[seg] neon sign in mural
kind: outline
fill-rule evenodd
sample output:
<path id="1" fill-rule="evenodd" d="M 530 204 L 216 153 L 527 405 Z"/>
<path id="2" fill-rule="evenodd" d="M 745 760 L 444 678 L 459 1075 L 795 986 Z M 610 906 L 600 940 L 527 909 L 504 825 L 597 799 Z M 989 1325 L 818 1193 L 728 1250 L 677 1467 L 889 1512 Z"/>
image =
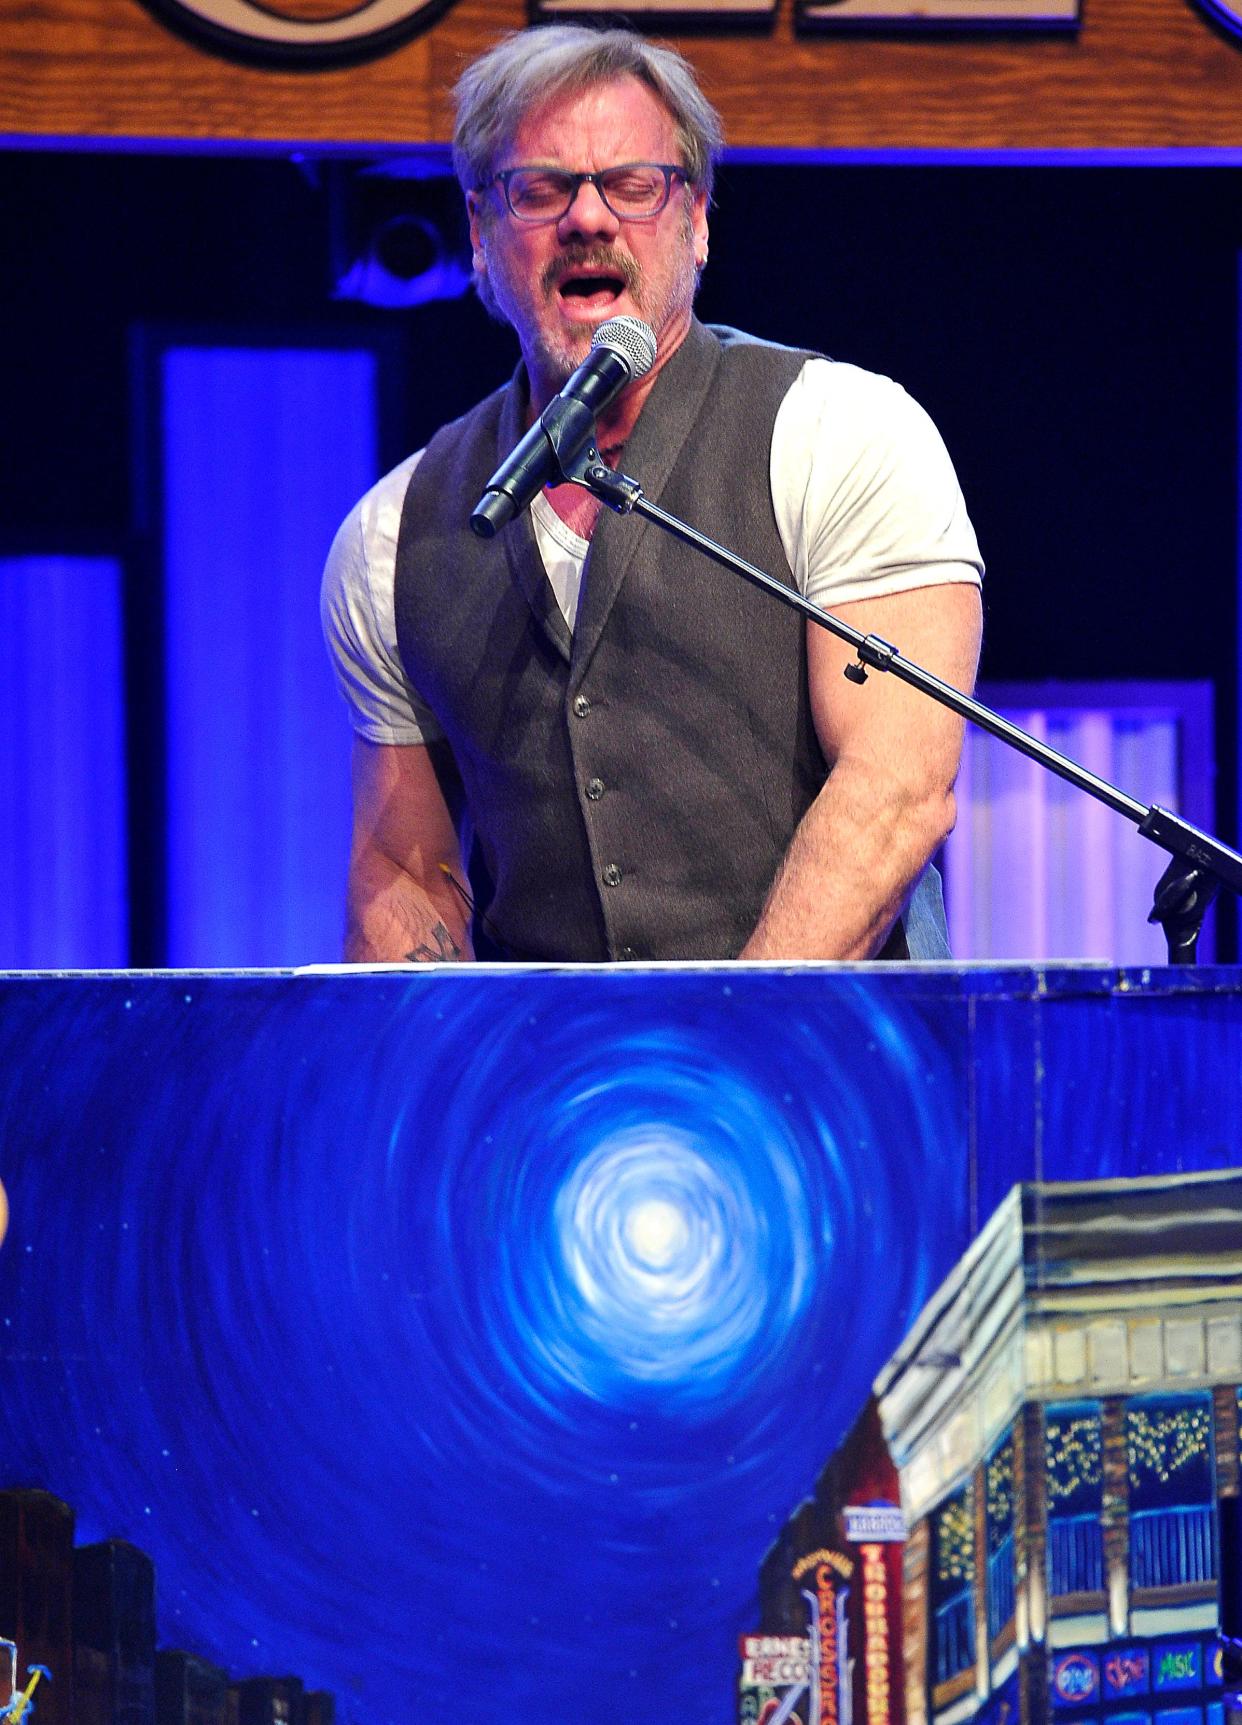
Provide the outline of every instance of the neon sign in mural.
<path id="1" fill-rule="evenodd" d="M 866 1696 L 868 1725 L 890 1725 L 891 1717 L 890 1699 L 888 1606 L 889 1598 L 883 1547 L 877 1543 L 862 1546 L 862 1573 Z"/>

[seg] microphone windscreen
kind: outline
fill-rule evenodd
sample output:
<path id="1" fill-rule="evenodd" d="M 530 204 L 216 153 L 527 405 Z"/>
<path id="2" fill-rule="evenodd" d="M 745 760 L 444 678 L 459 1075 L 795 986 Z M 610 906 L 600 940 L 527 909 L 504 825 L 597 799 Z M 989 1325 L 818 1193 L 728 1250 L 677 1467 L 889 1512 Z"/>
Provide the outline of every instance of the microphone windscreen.
<path id="1" fill-rule="evenodd" d="M 653 366 L 657 352 L 656 338 L 650 326 L 641 319 L 626 314 L 604 321 L 593 334 L 591 346 L 607 348 L 619 354 L 629 366 L 632 380 L 644 376 Z"/>

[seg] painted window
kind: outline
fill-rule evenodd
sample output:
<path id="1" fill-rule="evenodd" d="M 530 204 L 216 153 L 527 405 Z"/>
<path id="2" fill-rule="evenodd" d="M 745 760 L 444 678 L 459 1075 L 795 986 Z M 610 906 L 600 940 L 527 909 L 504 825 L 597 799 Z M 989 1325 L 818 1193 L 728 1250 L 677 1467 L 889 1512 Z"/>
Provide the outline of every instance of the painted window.
<path id="1" fill-rule="evenodd" d="M 1045 1425 L 1049 1589 L 1052 1596 L 1103 1591 L 1102 1489 L 1102 1441 L 1099 1402 L 1052 1405 L 1046 1410 Z"/>
<path id="2" fill-rule="evenodd" d="M 935 1628 L 934 1651 L 935 1682 L 942 1683 L 973 1667 L 975 1659 L 975 1623 L 973 1593 L 975 1577 L 974 1527 L 975 1523 L 974 1488 L 972 1480 L 941 1506 L 934 1516 L 935 1554 L 933 1607 Z"/>
<path id="3" fill-rule="evenodd" d="M 1013 1617 L 1015 1604 L 1014 1560 L 1014 1442 L 1010 1432 L 993 1450 L 986 1463 L 987 1605 L 989 1638 L 995 1638 Z"/>
<path id="4" fill-rule="evenodd" d="M 1126 1436 L 1130 1499 L 1130 1584 L 1135 1589 L 1172 1587 L 1213 1582 L 1216 1574 L 1214 1527 L 1214 1469 L 1212 1439 L 1212 1406 L 1209 1394 L 1175 1398 L 1145 1398 L 1131 1402 L 1126 1409 Z"/>

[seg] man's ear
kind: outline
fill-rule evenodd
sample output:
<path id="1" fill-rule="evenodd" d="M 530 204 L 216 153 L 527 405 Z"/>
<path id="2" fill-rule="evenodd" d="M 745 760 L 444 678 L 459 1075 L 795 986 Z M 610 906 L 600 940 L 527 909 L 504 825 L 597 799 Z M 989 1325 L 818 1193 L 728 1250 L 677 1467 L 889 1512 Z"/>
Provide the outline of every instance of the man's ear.
<path id="1" fill-rule="evenodd" d="M 486 267 L 483 238 L 486 226 L 485 213 L 482 204 L 482 194 L 473 190 L 466 192 L 466 205 L 469 221 L 469 232 L 473 255 L 474 267 L 477 273 L 484 273 Z"/>
<path id="2" fill-rule="evenodd" d="M 707 210 L 708 205 L 707 192 L 699 187 L 693 192 L 691 207 L 691 225 L 694 241 L 696 261 L 700 269 L 706 261 L 708 251 L 709 229 Z"/>

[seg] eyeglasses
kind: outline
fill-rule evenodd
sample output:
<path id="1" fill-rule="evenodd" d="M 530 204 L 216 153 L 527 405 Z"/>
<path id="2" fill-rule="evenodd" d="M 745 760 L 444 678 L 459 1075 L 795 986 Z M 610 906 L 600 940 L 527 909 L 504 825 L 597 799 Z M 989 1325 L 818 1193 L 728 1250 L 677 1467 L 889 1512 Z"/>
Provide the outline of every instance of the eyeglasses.
<path id="1" fill-rule="evenodd" d="M 583 183 L 592 183 L 608 210 L 620 220 L 652 219 L 668 205 L 674 180 L 689 184 L 689 175 L 678 166 L 652 163 L 627 163 L 594 173 L 579 173 L 548 167 L 515 167 L 497 172 L 487 185 L 500 183 L 511 215 L 526 223 L 556 223 L 570 210 Z"/>

